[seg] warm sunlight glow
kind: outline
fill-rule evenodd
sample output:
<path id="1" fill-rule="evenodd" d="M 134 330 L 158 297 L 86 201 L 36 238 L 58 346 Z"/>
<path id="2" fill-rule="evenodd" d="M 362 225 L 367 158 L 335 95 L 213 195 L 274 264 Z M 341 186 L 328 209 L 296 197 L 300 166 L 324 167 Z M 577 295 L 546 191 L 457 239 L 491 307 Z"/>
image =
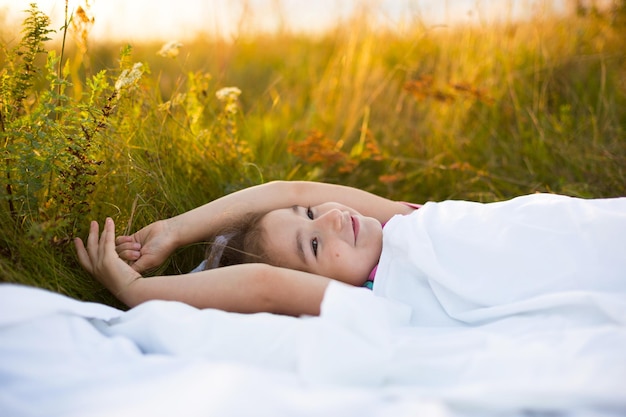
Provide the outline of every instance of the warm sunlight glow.
<path id="1" fill-rule="evenodd" d="M 524 19 L 539 14 L 544 10 L 562 11 L 576 3 L 570 0 L 443 0 L 319 0 L 306 2 L 301 0 L 242 0 L 238 1 L 216 0 L 134 0 L 69 0 L 70 13 L 86 2 L 90 5 L 90 15 L 96 17 L 90 36 L 94 40 L 119 40 L 129 42 L 151 39 L 158 40 L 184 40 L 200 34 L 216 35 L 229 37 L 241 32 L 282 30 L 315 32 L 323 30 L 346 18 L 363 6 L 369 9 L 379 23 L 399 29 L 418 20 L 430 26 L 460 23 L 484 24 L 497 19 L 503 20 Z M 5 19 L 3 26 L 20 25 L 24 15 L 21 11 L 27 9 L 34 0 L 0 0 L 0 17 Z M 65 0 L 35 0 L 41 10 L 52 18 L 53 28 L 58 29 L 62 26 L 65 4 Z"/>

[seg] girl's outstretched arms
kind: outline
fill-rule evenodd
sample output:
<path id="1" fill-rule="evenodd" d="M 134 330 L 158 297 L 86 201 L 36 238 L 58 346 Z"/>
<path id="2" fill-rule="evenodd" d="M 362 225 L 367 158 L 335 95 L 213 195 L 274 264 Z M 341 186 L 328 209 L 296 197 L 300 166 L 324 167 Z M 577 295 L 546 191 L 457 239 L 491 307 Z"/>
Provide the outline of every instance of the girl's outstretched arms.
<path id="1" fill-rule="evenodd" d="M 112 219 L 107 219 L 102 234 L 98 237 L 99 228 L 97 222 L 92 222 L 86 248 L 78 237 L 75 241 L 79 262 L 87 271 L 93 275 L 119 299 L 127 305 L 132 307 L 146 301 L 155 299 L 179 301 L 201 308 L 213 308 L 240 313 L 269 312 L 297 316 L 305 314 L 310 315 L 318 315 L 324 294 L 330 280 L 313 274 L 261 264 L 247 264 L 209 270 L 191 274 L 144 278 L 120 258 L 115 249 L 114 225 Z"/>
<path id="2" fill-rule="evenodd" d="M 122 258 L 131 262 L 133 269 L 143 271 L 161 264 L 178 247 L 204 240 L 250 213 L 263 213 L 296 205 L 303 206 L 313 206 L 328 202 L 337 202 L 352 208 L 367 216 L 377 218 L 381 223 L 389 220 L 394 214 L 408 214 L 412 209 L 405 205 L 352 187 L 324 183 L 300 181 L 275 181 L 266 184 L 250 187 L 225 196 L 175 217 L 150 224 L 131 236 L 120 236 L 117 240 L 117 251 Z"/>

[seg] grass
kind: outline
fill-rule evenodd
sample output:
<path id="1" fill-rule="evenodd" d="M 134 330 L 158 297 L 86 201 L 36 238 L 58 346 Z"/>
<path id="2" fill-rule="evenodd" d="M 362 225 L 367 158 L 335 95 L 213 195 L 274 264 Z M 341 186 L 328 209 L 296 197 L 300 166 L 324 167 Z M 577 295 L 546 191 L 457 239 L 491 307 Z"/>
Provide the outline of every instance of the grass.
<path id="1" fill-rule="evenodd" d="M 538 15 L 533 21 L 464 27 L 430 28 L 421 21 L 403 30 L 376 29 L 360 14 L 347 24 L 315 37 L 290 33 L 244 35 L 230 43 L 220 39 L 199 38 L 184 45 L 175 59 L 155 55 L 162 45 L 148 44 L 132 45 L 132 51 L 116 44 L 44 45 L 47 50 L 63 51 L 62 76 L 65 98 L 43 117 L 40 112 L 51 85 L 44 79 L 45 71 L 32 76 L 26 97 L 12 99 L 25 107 L 9 121 L 12 81 L 10 44 L 0 58 L 5 85 L 2 111 L 4 155 L 13 177 L 2 176 L 4 193 L 11 184 L 19 191 L 15 178 L 37 168 L 46 173 L 38 189 L 22 186 L 23 196 L 4 195 L 0 207 L 0 278 L 4 281 L 34 285 L 82 299 L 117 305 L 114 299 L 78 267 L 68 238 L 85 234 L 89 220 L 113 216 L 119 233 L 135 230 L 152 221 L 180 213 L 236 189 L 276 179 L 303 179 L 344 183 L 400 200 L 419 202 L 454 198 L 489 202 L 535 192 L 552 192 L 584 197 L 626 196 L 626 56 L 622 46 L 626 33 L 626 5 L 618 1 L 610 11 L 582 10 L 569 16 Z M 180 250 L 161 271 L 187 271 L 202 257 L 202 244 Z M 115 93 L 114 83 L 134 62 L 141 62 L 145 71 L 138 82 Z M 232 85 L 242 90 L 235 114 L 215 97 L 215 91 Z M 83 161 L 53 157 L 69 149 L 67 140 L 87 139 Z M 33 145 L 32 132 L 43 132 L 37 146 Z M 93 177 L 76 170 L 78 166 L 95 171 Z M 43 69 L 44 54 L 38 54 L 35 63 Z M 100 84 L 93 81 L 102 70 Z"/>

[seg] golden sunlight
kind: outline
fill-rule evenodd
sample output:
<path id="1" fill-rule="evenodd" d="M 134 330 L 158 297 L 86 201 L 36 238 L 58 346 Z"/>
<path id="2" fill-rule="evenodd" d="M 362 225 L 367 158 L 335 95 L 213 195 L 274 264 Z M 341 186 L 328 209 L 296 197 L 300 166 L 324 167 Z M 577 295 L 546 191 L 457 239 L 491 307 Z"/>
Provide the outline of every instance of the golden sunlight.
<path id="1" fill-rule="evenodd" d="M 150 40 L 184 40 L 203 34 L 214 36 L 230 37 L 240 33 L 282 30 L 297 32 L 319 32 L 339 23 L 364 7 L 379 24 L 400 29 L 417 21 L 422 22 L 429 26 L 448 25 L 457 23 L 484 24 L 497 20 L 529 19 L 545 11 L 562 12 L 581 3 L 611 3 L 604 0 L 445 0 L 319 0 L 312 2 L 304 2 L 300 0 L 181 0 L 174 2 L 167 0 L 69 0 L 67 4 L 70 14 L 81 8 L 95 19 L 89 38 L 96 40 L 113 40 L 131 42 Z M 0 19 L 4 19 L 3 26 L 18 28 L 32 0 L 0 0 Z M 35 0 L 39 8 L 52 19 L 52 27 L 58 29 L 62 26 L 66 0 Z"/>

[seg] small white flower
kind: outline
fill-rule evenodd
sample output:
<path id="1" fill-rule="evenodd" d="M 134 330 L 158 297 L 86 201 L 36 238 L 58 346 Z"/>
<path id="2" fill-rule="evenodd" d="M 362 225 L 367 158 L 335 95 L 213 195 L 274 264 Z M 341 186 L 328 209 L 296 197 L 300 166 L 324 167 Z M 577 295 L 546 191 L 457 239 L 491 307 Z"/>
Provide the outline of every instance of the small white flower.
<path id="1" fill-rule="evenodd" d="M 186 94 L 184 94 L 178 93 L 170 100 L 158 105 L 158 110 L 163 111 L 168 111 L 177 106 L 181 105 L 184 101 L 186 98 Z"/>
<path id="2" fill-rule="evenodd" d="M 230 114 L 237 114 L 238 110 L 237 102 L 231 101 L 227 103 L 225 107 L 225 111 Z"/>
<path id="3" fill-rule="evenodd" d="M 236 87 L 226 87 L 217 91 L 216 94 L 217 99 L 221 101 L 232 101 L 236 100 L 241 93 L 240 89 Z"/>
<path id="4" fill-rule="evenodd" d="M 175 58 L 179 55 L 179 51 L 183 44 L 177 41 L 170 41 L 163 45 L 161 49 L 156 53 L 159 55 L 166 58 Z"/>
<path id="5" fill-rule="evenodd" d="M 120 75 L 115 84 L 115 90 L 119 92 L 121 89 L 129 87 L 135 84 L 141 77 L 143 73 L 143 64 L 139 63 L 135 63 L 131 70 L 125 69 Z"/>

